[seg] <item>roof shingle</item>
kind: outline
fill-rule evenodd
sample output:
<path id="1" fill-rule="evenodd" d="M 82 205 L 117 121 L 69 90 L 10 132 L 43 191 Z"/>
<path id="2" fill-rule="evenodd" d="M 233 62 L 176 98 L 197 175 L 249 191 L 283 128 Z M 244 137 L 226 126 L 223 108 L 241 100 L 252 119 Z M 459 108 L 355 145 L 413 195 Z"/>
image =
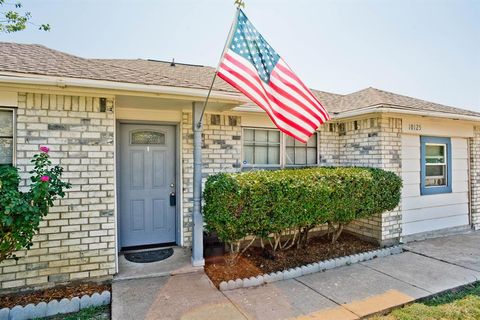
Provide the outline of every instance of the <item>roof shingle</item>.
<path id="1" fill-rule="evenodd" d="M 170 62 L 152 60 L 132 59 L 86 59 L 51 49 L 41 45 L 0 42 L 0 72 L 6 72 L 87 79 L 153 85 L 203 89 L 208 89 L 215 71 L 213 67 L 176 63 L 172 67 Z M 456 114 L 480 117 L 480 113 L 468 110 L 456 108 L 376 89 L 371 87 L 350 94 L 342 95 L 316 90 L 312 90 L 328 111 L 335 114 L 371 107 L 391 106 L 416 111 L 424 111 Z M 221 79 L 217 78 L 214 84 L 213 90 L 228 92 L 239 92 Z"/>

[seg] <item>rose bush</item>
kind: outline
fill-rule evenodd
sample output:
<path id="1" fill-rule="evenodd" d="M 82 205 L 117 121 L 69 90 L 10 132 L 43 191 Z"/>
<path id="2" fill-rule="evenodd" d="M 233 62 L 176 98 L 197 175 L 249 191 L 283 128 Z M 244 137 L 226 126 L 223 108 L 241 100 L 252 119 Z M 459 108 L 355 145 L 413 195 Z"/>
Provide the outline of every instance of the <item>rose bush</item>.
<path id="1" fill-rule="evenodd" d="M 32 245 L 32 241 L 33 237 L 38 230 L 40 222 L 48 213 L 49 208 L 53 206 L 56 199 L 65 196 L 65 189 L 70 188 L 70 184 L 61 180 L 63 169 L 59 165 L 53 167 L 48 153 L 50 148 L 42 146 L 39 154 L 34 155 L 32 161 L 34 168 L 31 172 L 31 183 L 30 188 L 26 193 L 19 190 L 20 177 L 17 168 L 9 166 L 0 166 L 0 262 L 8 258 L 15 257 L 14 252 L 23 249 L 29 249 Z"/>

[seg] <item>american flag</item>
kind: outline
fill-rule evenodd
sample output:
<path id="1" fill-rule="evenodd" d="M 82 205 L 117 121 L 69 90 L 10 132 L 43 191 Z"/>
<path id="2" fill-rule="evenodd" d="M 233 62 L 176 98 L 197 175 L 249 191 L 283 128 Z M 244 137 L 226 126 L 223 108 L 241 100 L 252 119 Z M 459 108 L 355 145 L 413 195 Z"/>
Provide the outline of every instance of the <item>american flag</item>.
<path id="1" fill-rule="evenodd" d="M 322 124 L 330 119 L 328 112 L 313 94 L 293 72 L 285 62 L 273 49 L 247 18 L 243 11 L 239 10 L 237 21 L 232 30 L 231 40 L 227 44 L 217 72 L 218 76 L 243 93 L 251 100 L 265 111 L 277 127 L 283 132 L 304 143 Z"/>

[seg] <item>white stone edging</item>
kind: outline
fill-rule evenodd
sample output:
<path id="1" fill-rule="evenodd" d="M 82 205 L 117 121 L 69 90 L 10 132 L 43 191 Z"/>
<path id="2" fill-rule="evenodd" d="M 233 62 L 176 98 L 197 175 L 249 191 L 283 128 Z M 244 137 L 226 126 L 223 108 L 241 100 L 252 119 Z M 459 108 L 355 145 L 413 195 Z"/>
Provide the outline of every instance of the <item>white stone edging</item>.
<path id="1" fill-rule="evenodd" d="M 37 304 L 29 304 L 25 306 L 17 305 L 12 308 L 6 308 L 0 309 L 0 320 L 27 320 L 48 317 L 60 314 L 74 313 L 86 308 L 110 304 L 111 300 L 111 293 L 108 291 L 104 291 L 100 294 L 95 292 L 91 295 L 84 295 L 81 297 L 74 297 L 70 299 L 65 298 L 60 300 L 53 300 L 47 303 L 45 302 L 41 302 Z"/>
<path id="2" fill-rule="evenodd" d="M 356 254 L 322 261 L 316 263 L 308 264 L 303 266 L 270 273 L 248 278 L 225 281 L 222 281 L 219 286 L 220 291 L 224 291 L 243 288 L 259 286 L 266 283 L 270 283 L 283 280 L 292 279 L 306 275 L 331 269 L 373 259 L 401 253 L 403 250 L 403 245 L 398 245 L 390 247 Z"/>

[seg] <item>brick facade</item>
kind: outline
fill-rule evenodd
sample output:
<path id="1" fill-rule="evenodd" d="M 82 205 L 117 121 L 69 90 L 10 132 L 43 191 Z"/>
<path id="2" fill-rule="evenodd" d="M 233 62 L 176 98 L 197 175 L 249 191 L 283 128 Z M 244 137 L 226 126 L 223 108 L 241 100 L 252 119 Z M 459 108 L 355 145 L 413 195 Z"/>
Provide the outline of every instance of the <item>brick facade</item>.
<path id="1" fill-rule="evenodd" d="M 11 259 L 0 263 L 0 290 L 5 291 L 20 287 L 44 287 L 79 279 L 110 279 L 115 272 L 115 253 L 114 184 L 114 141 L 115 121 L 113 100 L 96 97 L 19 93 L 18 98 L 16 145 L 16 163 L 23 175 L 22 188 L 28 188 L 25 172 L 29 172 L 31 157 L 37 152 L 40 145 L 48 145 L 51 149 L 52 162 L 64 166 L 64 178 L 72 184 L 65 198 L 59 201 L 42 223 L 31 250 L 18 252 L 19 261 Z M 368 118 L 333 121 L 322 127 L 318 135 L 318 150 L 320 166 L 364 166 L 381 168 L 401 174 L 401 145 L 402 119 L 381 115 L 372 115 Z M 204 182 L 209 174 L 221 172 L 237 172 L 241 170 L 242 148 L 242 116 L 225 113 L 206 113 L 204 119 L 202 146 Z M 183 112 L 181 125 L 182 215 L 183 246 L 190 246 L 192 241 L 193 177 L 193 145 L 192 112 Z M 357 221 L 348 226 L 348 230 L 386 245 L 400 241 L 402 222 L 400 207 L 372 218 Z M 476 126 L 474 138 L 470 139 L 472 215 L 474 226 L 480 230 L 480 127 Z"/>
<path id="2" fill-rule="evenodd" d="M 324 166 L 362 166 L 382 168 L 394 172 L 399 175 L 401 174 L 401 161 L 400 157 L 401 145 L 402 119 L 383 116 L 377 116 L 364 119 L 339 121 L 328 124 L 320 132 L 320 164 Z M 401 211 L 399 207 L 394 210 L 372 218 L 357 220 L 345 229 L 369 238 L 375 239 L 383 244 L 389 244 L 398 242 L 401 234 Z"/>
<path id="3" fill-rule="evenodd" d="M 480 126 L 476 126 L 474 129 L 474 137 L 470 139 L 470 170 L 471 196 L 470 194 L 471 202 L 471 209 L 472 225 L 475 230 L 480 230 Z"/>
<path id="4" fill-rule="evenodd" d="M 26 93 L 18 93 L 18 100 L 16 142 L 17 149 L 16 163 L 22 174 L 22 188 L 28 188 L 27 172 L 31 170 L 30 161 L 41 145 L 48 145 L 51 150 L 50 155 L 54 164 L 59 164 L 65 169 L 63 178 L 72 184 L 72 188 L 68 190 L 64 199 L 59 200 L 41 224 L 31 249 L 17 252 L 18 260 L 10 259 L 0 263 L 0 287 L 4 292 L 17 287 L 43 287 L 80 279 L 100 279 L 109 278 L 115 273 L 114 195 L 114 100 L 95 97 Z"/>
<path id="5" fill-rule="evenodd" d="M 318 149 L 320 165 L 329 166 L 363 166 L 383 168 L 401 175 L 401 159 L 400 161 L 402 120 L 397 118 L 377 116 L 365 119 L 333 122 L 326 125 L 319 133 Z M 204 179 L 211 174 L 221 172 L 235 172 L 240 170 L 242 132 L 240 116 L 234 116 L 223 114 L 206 114 L 203 136 L 202 156 Z M 183 225 L 184 245 L 190 245 L 192 234 L 192 210 L 193 144 L 192 117 L 191 113 L 183 113 L 182 125 L 183 215 Z M 368 219 L 359 220 L 349 225 L 347 230 L 375 240 L 385 245 L 398 242 L 401 234 L 401 211 L 399 207 L 394 210 Z"/>
<path id="6" fill-rule="evenodd" d="M 240 170 L 241 146 L 241 137 L 242 133 L 241 124 L 241 117 L 221 113 L 223 114 L 205 114 L 204 119 L 204 125 L 202 137 L 202 161 L 203 183 L 210 174 L 222 172 L 235 172 Z M 191 246 L 192 236 L 193 190 L 193 142 L 192 113 L 185 113 L 182 116 L 182 161 L 183 197 L 183 226 L 184 246 Z"/>
<path id="7" fill-rule="evenodd" d="M 326 125 L 319 133 L 318 149 L 320 165 L 329 166 L 363 166 L 383 168 L 394 172 L 400 175 L 401 163 L 400 159 L 402 120 L 397 118 L 377 116 L 371 118 L 333 122 Z M 206 114 L 205 119 L 202 152 L 202 156 L 204 179 L 211 174 L 221 172 L 235 172 L 240 170 L 242 132 L 241 125 L 241 117 L 223 114 Z M 182 123 L 183 214 L 183 223 L 184 245 L 190 245 L 192 233 L 192 209 L 193 145 L 192 118 L 191 113 L 184 113 Z M 398 242 L 401 234 L 401 211 L 399 207 L 394 210 L 371 218 L 357 221 L 348 226 L 347 230 L 375 240 L 385 245 Z"/>

